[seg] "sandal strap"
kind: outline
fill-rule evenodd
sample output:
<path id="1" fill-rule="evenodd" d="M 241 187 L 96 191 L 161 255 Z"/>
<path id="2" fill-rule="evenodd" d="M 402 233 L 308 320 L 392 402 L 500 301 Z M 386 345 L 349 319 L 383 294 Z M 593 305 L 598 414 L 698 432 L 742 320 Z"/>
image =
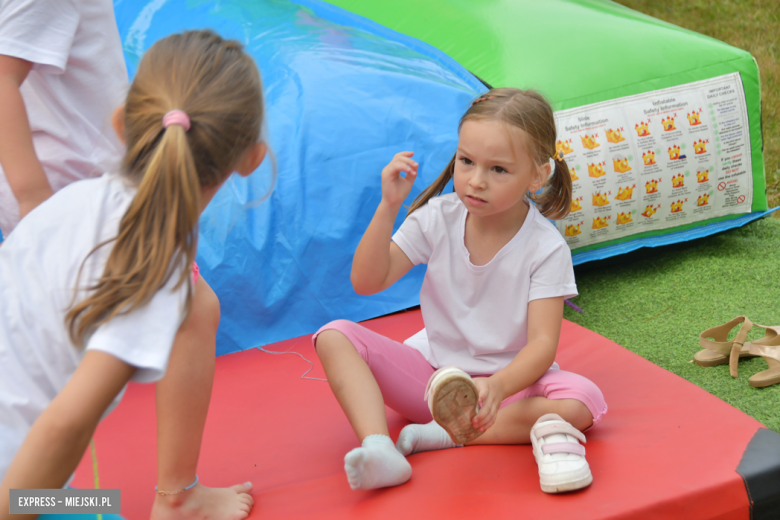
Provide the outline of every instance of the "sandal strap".
<path id="1" fill-rule="evenodd" d="M 563 453 L 576 454 L 584 457 L 586 453 L 585 447 L 579 444 L 570 442 L 566 442 L 562 443 L 552 443 L 541 445 L 542 454 Z"/>
<path id="2" fill-rule="evenodd" d="M 558 421 L 534 427 L 533 431 L 537 439 L 553 434 L 566 434 L 576 438 L 583 443 L 587 442 L 584 434 L 565 421 L 559 422 Z"/>
<path id="3" fill-rule="evenodd" d="M 765 326 L 757 324 L 753 324 L 755 327 L 763 329 L 766 331 L 764 337 L 750 342 L 749 345 L 755 344 L 762 345 L 776 346 L 780 345 L 780 326 Z"/>
<path id="4" fill-rule="evenodd" d="M 739 316 L 726 323 L 706 330 L 701 333 L 699 339 L 701 347 L 718 353 L 724 355 L 730 355 L 734 345 L 738 344 L 740 348 L 744 343 L 748 333 L 752 327 L 752 322 L 745 316 Z M 738 323 L 743 323 L 742 327 L 732 342 L 727 340 L 728 334 Z M 713 337 L 714 341 L 707 339 Z"/>
<path id="5" fill-rule="evenodd" d="M 769 358 L 774 359 L 780 362 L 780 345 L 768 345 L 758 344 L 755 342 L 751 342 L 749 349 L 750 353 L 765 358 Z"/>

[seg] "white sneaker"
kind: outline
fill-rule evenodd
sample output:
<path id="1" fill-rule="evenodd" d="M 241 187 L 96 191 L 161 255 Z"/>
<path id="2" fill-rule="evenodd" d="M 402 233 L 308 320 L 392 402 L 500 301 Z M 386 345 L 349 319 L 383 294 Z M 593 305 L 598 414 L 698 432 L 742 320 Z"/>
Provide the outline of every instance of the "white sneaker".
<path id="1" fill-rule="evenodd" d="M 541 490 L 545 493 L 557 493 L 576 490 L 589 486 L 592 482 L 592 475 L 587 461 L 585 457 L 585 448 L 577 441 L 586 442 L 584 434 L 565 421 L 558 414 L 546 414 L 538 419 L 532 428 L 530 436 L 534 454 L 539 470 Z"/>
<path id="2" fill-rule="evenodd" d="M 473 440 L 480 436 L 482 432 L 474 428 L 471 421 L 478 412 L 478 389 L 469 375 L 457 367 L 443 367 L 433 373 L 427 385 L 424 399 L 428 402 L 429 408 L 435 421 L 444 429 L 456 444 L 464 444 Z"/>

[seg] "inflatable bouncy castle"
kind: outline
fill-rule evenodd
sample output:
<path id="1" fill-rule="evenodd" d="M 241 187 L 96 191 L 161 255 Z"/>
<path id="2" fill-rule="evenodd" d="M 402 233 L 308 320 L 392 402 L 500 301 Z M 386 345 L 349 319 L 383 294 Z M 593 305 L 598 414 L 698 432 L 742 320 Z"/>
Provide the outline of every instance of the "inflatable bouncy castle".
<path id="1" fill-rule="evenodd" d="M 333 318 L 366 319 L 414 306 L 424 271 L 419 268 L 382 294 L 366 298 L 353 293 L 349 280 L 352 254 L 380 198 L 380 169 L 397 150 L 414 150 L 421 169 L 409 202 L 440 173 L 454 152 L 458 120 L 471 100 L 492 86 L 538 89 L 554 105 L 559 147 L 571 168 L 577 208 L 556 224 L 572 250 L 575 264 L 618 254 L 638 248 L 689 240 L 737 226 L 764 215 L 767 209 L 762 155 L 759 72 L 749 53 L 611 3 L 579 0 L 469 2 L 440 0 L 255 2 L 244 0 L 205 2 L 124 0 L 115 4 L 130 75 L 145 49 L 160 37 L 183 29 L 209 27 L 245 43 L 263 71 L 269 112 L 267 133 L 276 157 L 277 183 L 267 202 L 259 204 L 273 186 L 270 166 L 246 180 L 234 178 L 219 194 L 202 219 L 198 262 L 222 301 L 224 316 L 218 352 L 236 351 L 310 332 Z"/>

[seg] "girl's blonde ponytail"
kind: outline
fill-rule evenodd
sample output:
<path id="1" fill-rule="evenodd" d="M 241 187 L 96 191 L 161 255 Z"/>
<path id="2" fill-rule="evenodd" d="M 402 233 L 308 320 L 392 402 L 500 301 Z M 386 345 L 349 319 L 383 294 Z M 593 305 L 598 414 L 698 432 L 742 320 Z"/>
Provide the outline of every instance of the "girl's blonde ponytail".
<path id="1" fill-rule="evenodd" d="M 188 281 L 189 267 L 194 261 L 200 200 L 200 185 L 184 127 L 173 125 L 164 131 L 151 157 L 136 194 L 120 223 L 118 233 L 101 278 L 94 287 L 94 292 L 86 299 L 71 308 L 67 315 L 70 335 L 75 344 L 80 345 L 90 329 L 108 321 L 121 312 L 126 312 L 146 304 L 159 289 L 164 286 L 175 272 L 180 272 L 177 288 Z"/>
<path id="2" fill-rule="evenodd" d="M 546 217 L 555 220 L 561 219 L 570 214 L 572 198 L 572 184 L 570 172 L 565 159 L 557 157 L 554 161 L 555 165 L 553 173 L 547 182 L 541 195 L 534 199 L 540 212 Z"/>

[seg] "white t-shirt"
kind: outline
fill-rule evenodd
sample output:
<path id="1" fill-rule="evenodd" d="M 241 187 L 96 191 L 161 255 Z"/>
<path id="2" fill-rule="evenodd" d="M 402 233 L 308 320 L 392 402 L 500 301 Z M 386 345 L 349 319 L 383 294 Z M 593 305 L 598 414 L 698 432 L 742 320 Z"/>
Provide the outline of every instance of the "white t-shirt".
<path id="1" fill-rule="evenodd" d="M 90 286 L 102 275 L 113 241 L 98 250 L 85 262 L 80 281 L 77 285 L 77 276 L 83 261 L 97 244 L 116 236 L 119 224 L 136 190 L 126 185 L 124 179 L 116 175 L 109 175 L 76 183 L 65 188 L 36 208 L 20 223 L 17 230 L 0 247 L 0 481 L 32 424 L 69 380 L 84 354 L 70 342 L 64 319 L 74 297 L 74 288 Z M 104 351 L 138 368 L 132 379 L 141 382 L 157 381 L 164 375 L 175 335 L 182 320 L 187 289 L 185 283 L 174 293 L 173 288 L 181 271 L 177 270 L 167 285 L 157 292 L 148 304 L 127 314 L 117 316 L 96 329 L 89 339 L 86 349 Z M 87 292 L 80 290 L 76 301 L 82 301 Z"/>
<path id="2" fill-rule="evenodd" d="M 111 126 L 111 116 L 115 108 L 124 102 L 128 86 L 128 78 L 114 13 L 112 0 L 3 0 L 0 4 L 0 53 L 33 62 L 33 67 L 20 88 L 31 127 L 35 151 L 55 192 L 73 181 L 93 177 L 115 169 L 121 157 L 123 148 Z M 0 229 L 6 238 L 18 221 L 18 204 L 0 167 Z"/>
<path id="3" fill-rule="evenodd" d="M 452 193 L 434 198 L 407 217 L 392 239 L 404 252 L 413 264 L 428 263 L 420 295 L 421 310 L 426 328 L 404 342 L 419 351 L 433 367 L 455 365 L 472 375 L 490 375 L 505 367 L 527 343 L 527 322 L 529 301 L 554 297 L 571 297 L 577 294 L 570 250 L 557 229 L 532 205 L 520 230 L 486 265 L 476 266 L 471 263 L 464 241 L 467 210 L 456 194 Z"/>

